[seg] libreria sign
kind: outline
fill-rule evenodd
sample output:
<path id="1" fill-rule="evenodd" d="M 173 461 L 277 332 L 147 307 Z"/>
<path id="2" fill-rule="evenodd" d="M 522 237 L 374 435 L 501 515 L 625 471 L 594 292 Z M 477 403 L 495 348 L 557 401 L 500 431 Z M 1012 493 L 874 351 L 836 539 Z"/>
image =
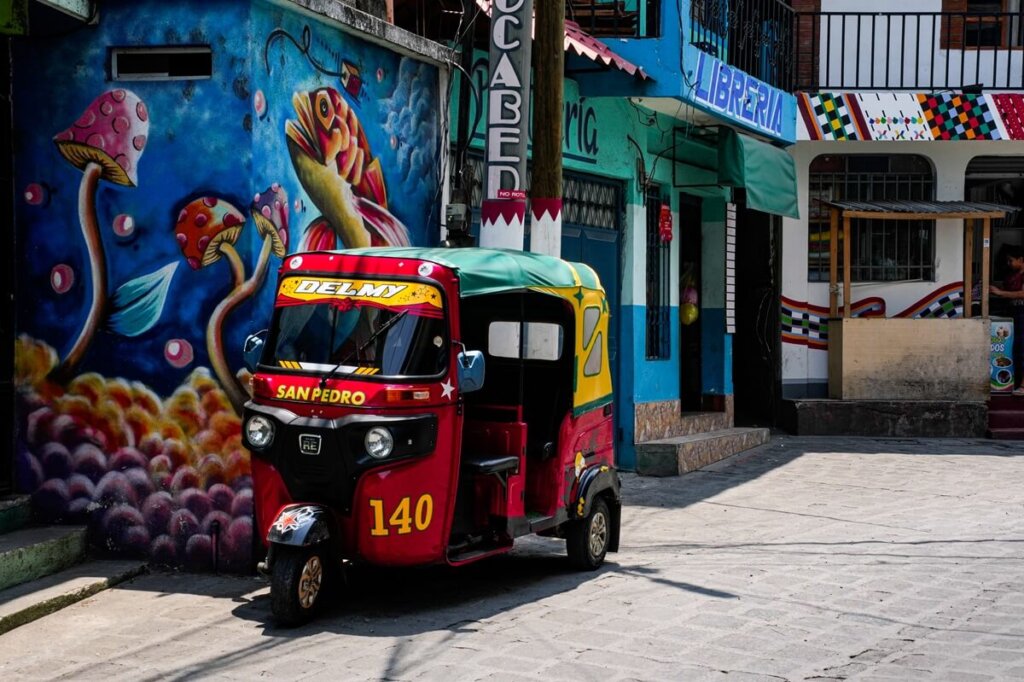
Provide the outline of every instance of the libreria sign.
<path id="1" fill-rule="evenodd" d="M 728 117 L 778 137 L 783 137 L 783 93 L 738 68 L 732 67 L 699 50 L 694 98 Z"/>
<path id="2" fill-rule="evenodd" d="M 486 195 L 488 199 L 525 199 L 525 179 L 527 148 L 527 120 L 530 71 L 532 0 L 494 0 L 492 8 L 489 82 L 486 155 L 487 174 Z"/>

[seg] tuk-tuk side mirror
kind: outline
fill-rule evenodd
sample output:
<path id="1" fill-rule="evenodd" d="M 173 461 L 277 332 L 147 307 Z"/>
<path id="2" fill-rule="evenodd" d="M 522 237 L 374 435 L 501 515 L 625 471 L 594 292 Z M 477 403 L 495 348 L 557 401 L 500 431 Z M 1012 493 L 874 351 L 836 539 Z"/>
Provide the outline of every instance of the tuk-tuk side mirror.
<path id="1" fill-rule="evenodd" d="M 250 372 L 255 373 L 263 352 L 266 337 L 268 332 L 264 329 L 247 337 L 244 343 L 243 349 L 244 363 L 246 367 Z"/>
<path id="2" fill-rule="evenodd" d="M 458 353 L 458 383 L 460 392 L 469 392 L 478 390 L 483 387 L 485 375 L 485 361 L 482 351 L 464 351 Z"/>

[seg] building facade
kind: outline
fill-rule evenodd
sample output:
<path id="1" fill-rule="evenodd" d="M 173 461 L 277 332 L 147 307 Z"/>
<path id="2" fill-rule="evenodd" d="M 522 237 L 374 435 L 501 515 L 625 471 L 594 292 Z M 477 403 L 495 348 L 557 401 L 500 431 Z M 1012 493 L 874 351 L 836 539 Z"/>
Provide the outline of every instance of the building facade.
<path id="1" fill-rule="evenodd" d="M 795 62 L 798 92 L 797 142 L 790 150 L 796 162 L 801 218 L 783 220 L 781 321 L 783 398 L 787 400 L 820 399 L 829 396 L 829 202 L 837 200 L 878 201 L 978 201 L 1021 207 L 1024 141 L 1019 11 L 992 11 L 991 7 L 929 1 L 897 10 L 878 4 L 877 8 L 842 1 L 797 3 Z M 960 219 L 893 221 L 855 220 L 850 247 L 852 291 L 848 304 L 854 317 L 923 319 L 964 317 L 965 287 L 973 294 L 972 316 L 980 315 L 983 247 L 980 237 L 971 245 Z M 987 265 L 995 282 L 1004 278 L 1005 247 L 1022 243 L 1019 212 L 992 222 Z M 999 299 L 991 299 L 993 316 L 1009 312 Z M 972 282 L 963 281 L 966 262 L 972 263 Z"/>
<path id="2" fill-rule="evenodd" d="M 244 338 L 265 325 L 271 310 L 273 283 L 282 258 L 299 249 L 387 244 L 388 238 L 415 245 L 437 244 L 442 203 L 444 97 L 447 69 L 441 47 L 345 6 L 298 2 L 105 2 L 99 21 L 52 39 L 42 29 L 12 43 L 15 207 L 15 426 L 14 481 L 19 491 L 31 493 L 39 520 L 88 523 L 93 543 L 111 550 L 146 555 L 159 562 L 208 569 L 214 543 L 225 568 L 248 570 L 252 553 L 252 493 L 248 454 L 240 442 L 240 413 L 248 394 L 241 353 Z M 350 141 L 337 155 L 353 154 L 350 172 L 313 148 L 336 134 Z M 369 208 L 389 225 L 365 221 L 366 231 L 352 231 L 341 213 Z"/>

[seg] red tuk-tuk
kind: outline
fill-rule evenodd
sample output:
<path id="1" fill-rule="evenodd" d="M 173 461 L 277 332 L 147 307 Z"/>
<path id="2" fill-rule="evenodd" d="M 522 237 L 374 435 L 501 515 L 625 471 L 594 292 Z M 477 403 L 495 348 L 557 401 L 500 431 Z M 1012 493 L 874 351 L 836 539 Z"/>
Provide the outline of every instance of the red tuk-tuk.
<path id="1" fill-rule="evenodd" d="M 565 538 L 570 562 L 582 569 L 596 569 L 618 547 L 621 503 L 614 453 L 611 377 L 608 358 L 609 310 L 598 276 L 587 266 L 537 254 L 480 248 L 454 249 L 387 248 L 303 253 L 286 258 L 281 268 L 271 328 L 246 340 L 246 361 L 253 373 L 253 398 L 246 406 L 242 430 L 252 458 L 257 527 L 269 550 L 261 567 L 271 578 L 272 613 L 285 625 L 301 623 L 314 614 L 324 587 L 347 561 L 397 567 L 447 562 L 454 567 L 511 550 L 514 538 L 533 533 Z"/>

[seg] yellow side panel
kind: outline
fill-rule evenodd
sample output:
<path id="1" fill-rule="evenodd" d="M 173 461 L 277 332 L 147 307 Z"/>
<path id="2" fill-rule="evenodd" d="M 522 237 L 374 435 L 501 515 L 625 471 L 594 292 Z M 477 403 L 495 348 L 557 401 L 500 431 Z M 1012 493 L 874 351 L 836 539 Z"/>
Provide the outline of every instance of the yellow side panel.
<path id="1" fill-rule="evenodd" d="M 560 297 L 572 305 L 576 321 L 574 359 L 574 412 L 578 414 L 612 401 L 612 384 L 608 353 L 608 340 L 610 313 L 606 297 L 602 291 L 579 286 L 570 288 L 535 289 L 541 292 Z M 593 309 L 589 316 L 597 315 L 597 322 L 592 329 L 586 329 L 587 309 Z"/>

